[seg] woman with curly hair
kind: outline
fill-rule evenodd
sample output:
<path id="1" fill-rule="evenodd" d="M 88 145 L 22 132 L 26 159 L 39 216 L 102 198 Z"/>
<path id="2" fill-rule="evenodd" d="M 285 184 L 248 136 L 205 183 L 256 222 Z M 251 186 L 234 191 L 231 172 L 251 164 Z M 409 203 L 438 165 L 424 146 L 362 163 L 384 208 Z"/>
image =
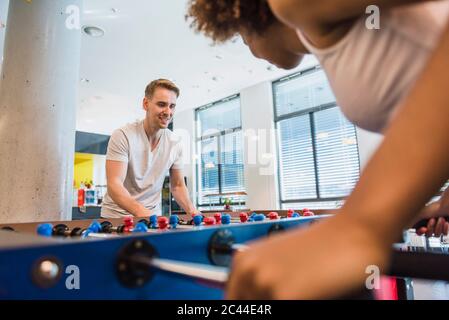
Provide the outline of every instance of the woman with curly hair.
<path id="1" fill-rule="evenodd" d="M 445 150 L 449 143 L 449 29 L 447 25 L 449 13 L 449 1 L 397 0 L 190 0 L 187 18 L 192 19 L 191 27 L 218 42 L 223 42 L 239 34 L 255 56 L 287 69 L 297 66 L 305 54 L 311 53 L 316 56 L 325 72 L 343 113 L 359 127 L 386 135 L 384 141 L 363 172 L 359 182 L 343 206 L 334 216 L 306 229 L 294 231 L 254 244 L 250 249 L 235 256 L 227 292 L 229 298 L 328 298 L 343 295 L 362 286 L 367 276 L 365 269 L 373 264 L 384 270 L 388 267 L 391 246 L 406 225 L 420 214 L 441 215 L 449 210 L 449 190 L 444 194 L 441 201 L 422 210 L 425 204 L 449 177 L 449 153 Z M 368 5 L 376 5 L 380 10 L 380 29 L 369 29 L 366 25 Z M 448 224 L 442 218 L 430 220 L 427 232 L 447 233 Z"/>

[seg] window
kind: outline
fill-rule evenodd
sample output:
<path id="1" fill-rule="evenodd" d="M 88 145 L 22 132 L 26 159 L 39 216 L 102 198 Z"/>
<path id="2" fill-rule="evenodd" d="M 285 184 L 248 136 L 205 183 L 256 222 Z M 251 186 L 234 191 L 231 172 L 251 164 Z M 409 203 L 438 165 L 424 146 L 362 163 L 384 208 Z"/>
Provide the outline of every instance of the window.
<path id="1" fill-rule="evenodd" d="M 334 96 L 323 71 L 317 67 L 304 72 L 282 79 L 273 83 L 275 120 L 278 131 L 279 174 L 281 208 L 335 208 L 340 206 L 345 198 L 353 189 L 359 177 L 360 166 L 356 133 L 355 127 L 344 117 L 337 105 Z"/>
<path id="2" fill-rule="evenodd" d="M 220 101 L 200 108 L 196 110 L 197 132 L 197 147 L 200 158 L 197 167 L 197 179 L 198 197 L 197 202 L 199 207 L 223 208 L 225 199 L 231 199 L 231 204 L 238 205 L 243 205 L 245 200 L 243 196 L 231 195 L 231 193 L 240 192 L 244 191 L 243 142 L 241 127 L 240 100 L 238 95 Z"/>

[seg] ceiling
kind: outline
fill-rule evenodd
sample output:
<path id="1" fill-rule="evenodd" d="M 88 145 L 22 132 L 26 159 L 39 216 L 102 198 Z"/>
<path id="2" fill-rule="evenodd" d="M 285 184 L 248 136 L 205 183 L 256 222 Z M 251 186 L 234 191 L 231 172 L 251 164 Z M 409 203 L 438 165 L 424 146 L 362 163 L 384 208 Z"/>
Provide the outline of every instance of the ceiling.
<path id="1" fill-rule="evenodd" d="M 94 38 L 82 33 L 81 63 L 79 89 L 79 101 L 77 113 L 77 130 L 81 131 L 110 134 L 114 129 L 144 116 L 141 106 L 145 86 L 152 80 L 158 78 L 167 78 L 173 80 L 181 90 L 177 112 L 206 104 L 236 93 L 242 89 L 264 81 L 278 78 L 293 72 L 279 69 L 262 60 L 254 59 L 240 38 L 225 45 L 212 46 L 210 40 L 193 32 L 185 20 L 186 0 L 84 0 L 83 17 L 82 25 L 90 25 L 102 28 L 105 32 L 104 37 Z M 6 16 L 7 0 L 0 0 L 0 21 L 6 24 Z M 4 28 L 0 28 L 0 48 L 3 52 Z M 313 63 L 312 59 L 305 63 Z"/>

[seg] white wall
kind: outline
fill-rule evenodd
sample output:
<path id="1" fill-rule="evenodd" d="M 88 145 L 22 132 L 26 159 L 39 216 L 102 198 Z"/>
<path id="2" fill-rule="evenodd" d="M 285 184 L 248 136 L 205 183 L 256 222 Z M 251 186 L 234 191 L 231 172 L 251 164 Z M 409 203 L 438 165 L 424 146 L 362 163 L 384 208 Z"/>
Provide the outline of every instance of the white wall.
<path id="1" fill-rule="evenodd" d="M 105 171 L 106 165 L 106 155 L 98 155 L 96 153 L 93 157 L 93 165 L 94 163 L 93 170 L 93 181 L 95 185 L 106 185 L 106 169 Z"/>

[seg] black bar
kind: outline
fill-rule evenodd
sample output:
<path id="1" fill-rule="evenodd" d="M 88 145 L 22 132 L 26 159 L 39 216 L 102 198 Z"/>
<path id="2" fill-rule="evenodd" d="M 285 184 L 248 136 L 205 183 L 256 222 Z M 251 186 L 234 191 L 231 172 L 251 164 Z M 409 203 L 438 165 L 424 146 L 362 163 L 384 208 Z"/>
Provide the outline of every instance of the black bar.
<path id="1" fill-rule="evenodd" d="M 391 265 L 390 269 L 386 274 L 391 276 L 405 278 L 415 278 L 433 280 L 438 280 L 449 281 L 449 255 L 441 253 L 415 252 L 407 252 L 395 251 L 392 255 Z"/>

